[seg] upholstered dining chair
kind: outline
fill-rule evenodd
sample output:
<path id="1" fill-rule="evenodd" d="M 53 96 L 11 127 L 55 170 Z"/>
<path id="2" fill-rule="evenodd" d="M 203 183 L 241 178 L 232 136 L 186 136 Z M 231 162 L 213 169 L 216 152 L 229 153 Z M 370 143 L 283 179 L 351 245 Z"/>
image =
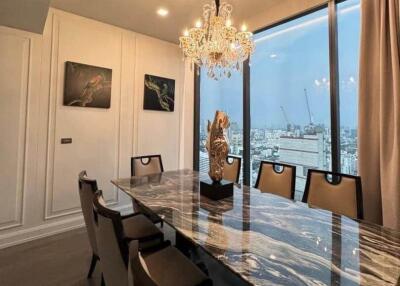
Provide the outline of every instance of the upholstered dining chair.
<path id="1" fill-rule="evenodd" d="M 363 211 L 362 192 L 361 177 L 343 174 L 318 170 L 309 170 L 308 172 L 305 190 L 302 201 L 310 205 L 331 211 L 335 213 L 347 216 L 353 218 L 363 219 Z"/>
<path id="2" fill-rule="evenodd" d="M 212 285 L 212 281 L 191 261 L 178 250 L 174 247 L 170 246 L 165 247 L 151 254 L 142 256 L 141 252 L 139 252 L 137 241 L 131 241 L 129 247 L 129 254 L 128 279 L 130 286 L 201 286 L 205 286 Z"/>
<path id="3" fill-rule="evenodd" d="M 165 172 L 164 171 L 161 155 L 146 155 L 144 156 L 137 156 L 131 158 L 131 176 L 144 176 L 152 174 Z M 139 212 L 145 215 L 154 223 L 160 223 L 163 227 L 163 220 L 145 207 L 137 202 L 136 200 L 132 199 L 133 208 L 135 212 Z"/>
<path id="4" fill-rule="evenodd" d="M 89 239 L 90 245 L 92 249 L 92 257 L 90 266 L 89 271 L 87 277 L 90 278 L 94 271 L 99 258 L 96 241 L 94 225 L 93 224 L 93 199 L 94 195 L 98 188 L 97 185 L 97 181 L 88 178 L 86 171 L 81 171 L 79 174 L 78 185 L 79 183 L 79 193 L 81 206 L 84 219 Z"/>
<path id="5" fill-rule="evenodd" d="M 274 162 L 266 161 L 261 161 L 258 175 L 255 187 L 261 190 L 261 192 L 266 192 L 274 194 L 290 199 L 294 200 L 295 190 L 296 167 L 291 165 Z"/>
<path id="6" fill-rule="evenodd" d="M 139 240 L 139 249 L 145 251 L 153 248 L 163 243 L 163 235 L 153 223 L 142 214 L 132 214 L 129 219 L 123 220 L 119 212 L 106 207 L 103 198 L 102 193 L 100 190 L 95 193 L 93 200 L 93 222 L 96 234 L 97 247 L 102 267 L 102 278 L 107 286 L 111 286 L 128 285 L 127 273 L 129 250 L 128 245 L 131 240 Z"/>
<path id="7" fill-rule="evenodd" d="M 143 156 L 131 157 L 131 176 L 145 176 L 151 174 L 164 172 L 164 170 L 161 155 L 147 155 Z"/>
<path id="8" fill-rule="evenodd" d="M 224 166 L 223 179 L 227 180 L 232 182 L 239 183 L 240 174 L 241 166 L 241 157 L 230 155 L 228 155 L 225 162 Z"/>

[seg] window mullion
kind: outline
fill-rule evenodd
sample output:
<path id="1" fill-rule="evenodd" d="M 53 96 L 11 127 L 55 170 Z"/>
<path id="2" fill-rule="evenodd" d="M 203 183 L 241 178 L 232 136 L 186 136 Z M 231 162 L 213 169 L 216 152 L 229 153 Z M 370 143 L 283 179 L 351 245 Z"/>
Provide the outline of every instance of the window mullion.
<path id="1" fill-rule="evenodd" d="M 337 25 L 336 4 L 334 0 L 330 0 L 328 4 L 329 18 L 329 46 L 330 80 L 330 88 L 331 122 L 331 143 L 332 165 L 332 172 L 341 172 L 340 151 L 340 115 L 339 86 L 338 63 L 338 48 Z"/>

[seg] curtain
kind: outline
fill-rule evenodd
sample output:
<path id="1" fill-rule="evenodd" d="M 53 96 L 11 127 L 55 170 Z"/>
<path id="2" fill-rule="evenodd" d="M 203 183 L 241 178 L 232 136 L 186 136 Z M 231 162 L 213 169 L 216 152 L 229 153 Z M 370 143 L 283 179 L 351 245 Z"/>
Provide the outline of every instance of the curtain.
<path id="1" fill-rule="evenodd" d="M 359 132 L 358 136 L 359 152 L 359 172 L 362 179 L 364 208 L 365 219 L 376 223 L 380 223 L 391 228 L 400 229 L 400 83 L 399 32 L 399 0 L 361 0 L 361 37 L 359 95 Z"/>

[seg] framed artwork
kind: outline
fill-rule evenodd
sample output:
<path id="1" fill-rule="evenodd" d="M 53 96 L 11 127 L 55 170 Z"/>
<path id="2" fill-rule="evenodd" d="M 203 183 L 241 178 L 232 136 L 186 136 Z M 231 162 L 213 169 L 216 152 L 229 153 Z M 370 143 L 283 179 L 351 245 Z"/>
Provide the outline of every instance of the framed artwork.
<path id="1" fill-rule="evenodd" d="M 111 94 L 112 73 L 111 69 L 71 62 L 67 61 L 65 69 L 65 77 L 64 90 L 63 105 L 68 106 L 90 107 L 99 108 L 110 108 Z"/>
<path id="2" fill-rule="evenodd" d="M 144 104 L 143 108 L 146 110 L 152 110 L 172 112 L 174 111 L 175 82 L 175 80 L 146 74 L 144 82 Z"/>

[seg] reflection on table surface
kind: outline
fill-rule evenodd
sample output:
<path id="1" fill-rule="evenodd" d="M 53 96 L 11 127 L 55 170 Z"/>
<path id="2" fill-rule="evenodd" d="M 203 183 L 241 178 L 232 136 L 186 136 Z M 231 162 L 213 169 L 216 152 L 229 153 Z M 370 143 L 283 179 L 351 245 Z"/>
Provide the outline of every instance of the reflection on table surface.
<path id="1" fill-rule="evenodd" d="M 178 170 L 142 177 L 134 177 L 112 181 L 116 186 L 159 215 L 179 232 L 201 247 L 248 282 L 258 285 L 396 285 L 400 276 L 400 233 L 376 225 L 363 223 L 319 209 L 313 209 L 302 203 L 289 200 L 245 186 L 236 185 L 233 198 L 217 201 L 213 201 L 199 195 L 199 181 L 208 175 L 189 170 Z"/>

